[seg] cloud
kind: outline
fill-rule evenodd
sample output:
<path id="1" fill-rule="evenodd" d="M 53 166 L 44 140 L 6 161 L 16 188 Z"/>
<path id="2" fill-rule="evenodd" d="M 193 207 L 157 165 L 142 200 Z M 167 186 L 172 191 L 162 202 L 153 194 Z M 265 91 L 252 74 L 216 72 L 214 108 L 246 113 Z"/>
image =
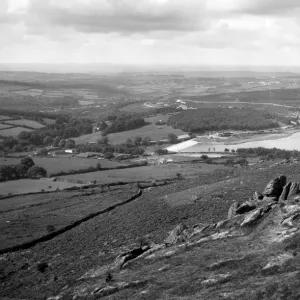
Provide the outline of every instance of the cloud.
<path id="1" fill-rule="evenodd" d="M 261 15 L 276 15 L 281 16 L 290 15 L 299 16 L 300 3 L 299 0 L 239 0 L 241 5 L 237 7 L 236 12 L 241 13 Z"/>
<path id="2" fill-rule="evenodd" d="M 300 54 L 299 0 L 0 0 L 0 34 L 1 38 L 0 59 L 18 60 L 77 61 L 144 62 L 175 62 L 183 61 L 211 63 L 223 61 L 249 61 L 281 63 L 292 59 L 300 63 Z"/>
<path id="3" fill-rule="evenodd" d="M 50 0 L 32 0 L 28 10 L 25 22 L 33 32 L 38 23 L 49 26 L 69 27 L 81 32 L 90 33 L 110 33 L 129 34 L 162 31 L 177 31 L 182 32 L 198 30 L 205 27 L 204 17 L 201 17 L 204 8 L 202 4 L 195 0 L 188 1 L 189 5 L 179 0 L 93 0 L 84 1 L 80 0 L 75 0 L 71 2 L 67 0 L 62 1 Z"/>

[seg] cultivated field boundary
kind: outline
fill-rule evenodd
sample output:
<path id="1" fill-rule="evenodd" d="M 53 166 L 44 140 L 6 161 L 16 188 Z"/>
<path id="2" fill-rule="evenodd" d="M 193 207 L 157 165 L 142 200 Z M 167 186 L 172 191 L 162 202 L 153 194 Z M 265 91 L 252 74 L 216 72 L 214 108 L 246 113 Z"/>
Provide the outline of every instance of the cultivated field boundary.
<path id="1" fill-rule="evenodd" d="M 137 193 L 128 199 L 120 203 L 118 203 L 109 207 L 94 213 L 92 213 L 66 226 L 60 229 L 48 234 L 36 239 L 17 245 L 10 247 L 5 248 L 0 250 L 0 255 L 4 254 L 28 249 L 40 243 L 42 243 L 51 240 L 56 237 L 80 225 L 85 222 L 89 221 L 93 218 L 110 211 L 113 210 L 118 207 L 124 205 L 137 199 L 143 194 L 142 189 L 139 189 Z"/>

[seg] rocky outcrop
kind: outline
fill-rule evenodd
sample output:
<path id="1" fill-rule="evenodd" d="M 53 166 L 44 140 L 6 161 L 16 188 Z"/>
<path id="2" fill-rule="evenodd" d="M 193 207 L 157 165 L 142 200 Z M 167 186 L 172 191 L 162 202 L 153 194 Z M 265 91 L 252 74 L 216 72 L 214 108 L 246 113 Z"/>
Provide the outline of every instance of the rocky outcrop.
<path id="1" fill-rule="evenodd" d="M 250 225 L 256 222 L 257 222 L 258 219 L 262 216 L 262 212 L 263 212 L 262 208 L 259 208 L 252 212 L 247 215 L 244 220 L 241 224 L 241 227 Z"/>
<path id="2" fill-rule="evenodd" d="M 287 199 L 291 199 L 299 193 L 299 183 L 293 182 L 292 182 L 290 187 L 289 194 L 288 193 Z"/>
<path id="3" fill-rule="evenodd" d="M 230 207 L 228 211 L 228 219 L 229 219 L 233 218 L 236 214 L 237 212 L 237 210 L 239 206 L 238 202 L 233 202 L 233 203 Z"/>
<path id="4" fill-rule="evenodd" d="M 255 191 L 252 197 L 253 200 L 255 201 L 259 201 L 263 199 L 264 198 L 263 194 L 256 191 L 256 193 Z"/>
<path id="5" fill-rule="evenodd" d="M 255 209 L 256 209 L 257 205 L 255 203 L 248 201 L 245 202 L 238 207 L 236 211 L 236 214 L 243 214 L 251 211 Z"/>
<path id="6" fill-rule="evenodd" d="M 263 192 L 263 195 L 269 197 L 274 197 L 279 198 L 283 190 L 283 188 L 286 184 L 286 176 L 282 175 L 281 176 L 274 179 L 269 182 Z"/>
<path id="7" fill-rule="evenodd" d="M 290 260 L 294 258 L 292 254 L 290 253 L 285 253 L 278 255 L 279 256 L 269 258 L 268 262 L 263 268 L 260 272 L 264 275 L 270 275 L 274 273 L 279 271 L 280 267 L 281 269 L 285 263 Z"/>
<path id="8" fill-rule="evenodd" d="M 187 241 L 189 233 L 188 234 L 187 228 L 185 225 L 181 224 L 179 224 L 170 232 L 168 237 L 166 238 L 164 242 L 166 246 L 168 246 L 176 244 L 180 242 L 184 242 Z"/>
<path id="9" fill-rule="evenodd" d="M 279 201 L 283 201 L 287 200 L 290 190 L 290 189 L 292 182 L 288 182 L 290 183 L 287 183 L 284 187 L 282 192 L 279 198 Z"/>

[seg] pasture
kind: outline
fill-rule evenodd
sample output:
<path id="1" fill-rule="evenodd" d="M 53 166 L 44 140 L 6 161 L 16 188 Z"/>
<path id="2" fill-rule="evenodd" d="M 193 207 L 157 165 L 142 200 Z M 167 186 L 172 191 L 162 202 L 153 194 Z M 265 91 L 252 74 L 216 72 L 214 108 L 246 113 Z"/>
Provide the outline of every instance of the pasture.
<path id="1" fill-rule="evenodd" d="M 2 182 L 0 182 L 0 190 L 1 195 L 16 194 L 21 194 L 41 192 L 42 190 L 47 191 L 55 191 L 56 189 L 60 189 L 60 190 L 72 187 L 73 186 L 82 186 L 81 184 L 77 184 L 64 182 L 55 182 L 48 180 L 43 180 L 23 179 L 19 179 L 21 180 L 17 180 Z M 2 201 L 1 199 L 0 202 Z"/>
<path id="2" fill-rule="evenodd" d="M 152 110 L 153 109 L 148 107 L 144 108 L 143 106 L 143 102 L 139 103 L 136 103 L 125 106 L 120 109 L 121 111 L 132 112 L 138 112 L 136 113 L 143 112 L 148 112 Z"/>
<path id="3" fill-rule="evenodd" d="M 45 126 L 35 121 L 25 119 L 22 119 L 18 120 L 14 120 L 8 121 L 5 123 L 10 124 L 21 126 L 25 126 L 35 129 L 39 129 L 45 127 Z"/>
<path id="4" fill-rule="evenodd" d="M 97 163 L 100 163 L 102 168 L 114 168 L 118 166 L 123 166 L 127 164 L 103 159 L 100 160 L 92 158 L 79 158 L 66 156 L 64 157 L 33 157 L 35 164 L 42 167 L 46 169 L 48 173 L 48 175 L 62 171 L 67 172 L 71 170 L 85 169 L 91 167 L 96 167 Z M 0 157 L 0 165 L 16 165 L 20 163 L 20 158 L 6 158 Z"/>
<path id="5" fill-rule="evenodd" d="M 199 163 L 188 163 L 188 161 L 185 165 L 173 163 L 167 164 L 146 166 L 134 168 L 102 171 L 83 174 L 72 175 L 62 176 L 63 179 L 75 179 L 86 181 L 96 180 L 98 184 L 99 183 L 107 183 L 123 181 L 130 181 L 153 180 L 157 180 L 176 177 L 176 173 L 181 173 L 183 177 L 197 176 L 199 174 L 208 173 L 212 172 L 217 169 L 224 168 L 226 167 L 222 166 Z"/>
<path id="6" fill-rule="evenodd" d="M 147 137 L 147 136 L 151 138 L 151 140 L 156 140 L 154 141 L 165 139 L 169 136 L 167 135 L 171 133 L 178 135 L 183 135 L 187 133 L 179 129 L 174 129 L 173 127 L 166 125 L 159 125 L 150 124 L 137 129 L 123 132 L 108 134 L 109 141 L 113 144 L 125 143 L 128 138 L 142 137 Z"/>
<path id="7" fill-rule="evenodd" d="M 29 132 L 33 131 L 33 130 L 22 127 L 12 127 L 14 128 L 5 129 L 1 130 L 1 136 L 7 136 L 5 137 L 11 136 L 15 137 L 19 135 L 20 132 L 25 131 Z"/>
<path id="8" fill-rule="evenodd" d="M 45 124 L 50 125 L 56 124 L 54 123 L 57 122 L 53 119 L 43 118 L 43 122 L 44 120 Z"/>
<path id="9" fill-rule="evenodd" d="M 11 120 L 12 118 L 8 116 L 2 115 L 0 115 L 0 121 L 2 121 Z"/>
<path id="10" fill-rule="evenodd" d="M 5 124 L 0 123 L 0 131 L 3 129 L 7 129 L 13 127 L 11 125 Z"/>

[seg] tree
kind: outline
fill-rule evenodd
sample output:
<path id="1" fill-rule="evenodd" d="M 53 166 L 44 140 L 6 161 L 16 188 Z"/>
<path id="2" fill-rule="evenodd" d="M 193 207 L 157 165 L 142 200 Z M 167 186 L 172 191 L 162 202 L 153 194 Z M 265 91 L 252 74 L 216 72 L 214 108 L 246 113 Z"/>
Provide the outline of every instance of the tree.
<path id="1" fill-rule="evenodd" d="M 230 150 L 228 148 L 225 148 L 224 150 L 227 154 Z"/>
<path id="2" fill-rule="evenodd" d="M 0 180 L 3 181 L 9 180 L 14 178 L 15 176 L 16 178 L 16 173 L 15 168 L 14 166 L 6 165 L 2 165 L 4 166 L 0 166 Z"/>
<path id="3" fill-rule="evenodd" d="M 60 138 L 59 137 L 55 137 L 52 144 L 53 147 L 58 147 L 60 142 Z"/>
<path id="4" fill-rule="evenodd" d="M 134 142 L 135 145 L 138 146 L 142 144 L 142 138 L 140 137 L 135 137 Z"/>
<path id="5" fill-rule="evenodd" d="M 24 178 L 26 176 L 28 169 L 26 165 L 22 164 L 19 164 L 15 166 L 16 174 L 19 178 Z"/>
<path id="6" fill-rule="evenodd" d="M 26 158 L 22 158 L 20 163 L 26 166 L 27 168 L 27 170 L 35 165 L 35 164 L 31 157 L 24 157 Z"/>
<path id="7" fill-rule="evenodd" d="M 177 135 L 173 133 L 169 133 L 168 136 L 169 143 L 173 144 L 178 143 L 178 139 Z"/>
<path id="8" fill-rule="evenodd" d="M 104 130 L 109 126 L 105 123 L 107 122 L 102 121 L 99 125 L 99 130 L 102 131 Z"/>
<path id="9" fill-rule="evenodd" d="M 28 178 L 34 179 L 44 177 L 46 177 L 47 173 L 47 172 L 44 168 L 37 166 L 32 166 L 32 167 L 28 169 L 27 174 Z"/>
<path id="10" fill-rule="evenodd" d="M 147 136 L 145 138 L 144 136 L 142 143 L 144 144 L 142 145 L 149 146 L 150 145 L 151 139 L 151 138 Z"/>
<path id="11" fill-rule="evenodd" d="M 104 154 L 104 158 L 106 159 L 110 159 L 114 158 L 114 156 L 112 152 L 108 152 Z"/>
<path id="12" fill-rule="evenodd" d="M 31 132 L 30 140 L 29 138 L 30 143 L 36 146 L 41 145 L 42 142 L 42 138 L 41 137 L 38 133 L 34 132 L 32 134 Z"/>
<path id="13" fill-rule="evenodd" d="M 233 153 L 235 153 L 235 150 L 233 149 L 230 151 Z"/>
<path id="14" fill-rule="evenodd" d="M 53 140 L 50 136 L 46 136 L 43 140 L 43 145 L 48 145 L 52 144 Z"/>
<path id="15" fill-rule="evenodd" d="M 102 164 L 98 163 L 96 165 L 97 170 L 101 170 L 101 165 Z"/>
<path id="16" fill-rule="evenodd" d="M 62 148 L 64 148 L 66 143 L 65 139 L 64 139 L 60 140 L 60 141 L 58 146 Z"/>
<path id="17" fill-rule="evenodd" d="M 29 140 L 29 139 L 31 135 L 31 133 L 27 131 L 23 131 L 19 133 L 18 138 L 20 140 Z"/>
<path id="18" fill-rule="evenodd" d="M 155 153 L 158 155 L 163 155 L 168 154 L 168 150 L 166 149 L 159 148 L 155 150 Z"/>
<path id="19" fill-rule="evenodd" d="M 128 138 L 125 143 L 128 147 L 132 147 L 133 146 L 133 142 L 131 138 Z"/>
<path id="20" fill-rule="evenodd" d="M 47 156 L 48 154 L 48 150 L 45 148 L 41 148 L 40 150 L 39 148 L 38 155 L 43 156 Z"/>
<path id="21" fill-rule="evenodd" d="M 107 136 L 106 136 L 102 137 L 102 138 L 97 140 L 97 144 L 102 145 L 108 145 L 109 144 L 109 140 Z"/>
<path id="22" fill-rule="evenodd" d="M 65 148 L 71 149 L 74 149 L 76 145 L 75 141 L 73 139 L 69 139 L 66 141 Z"/>

